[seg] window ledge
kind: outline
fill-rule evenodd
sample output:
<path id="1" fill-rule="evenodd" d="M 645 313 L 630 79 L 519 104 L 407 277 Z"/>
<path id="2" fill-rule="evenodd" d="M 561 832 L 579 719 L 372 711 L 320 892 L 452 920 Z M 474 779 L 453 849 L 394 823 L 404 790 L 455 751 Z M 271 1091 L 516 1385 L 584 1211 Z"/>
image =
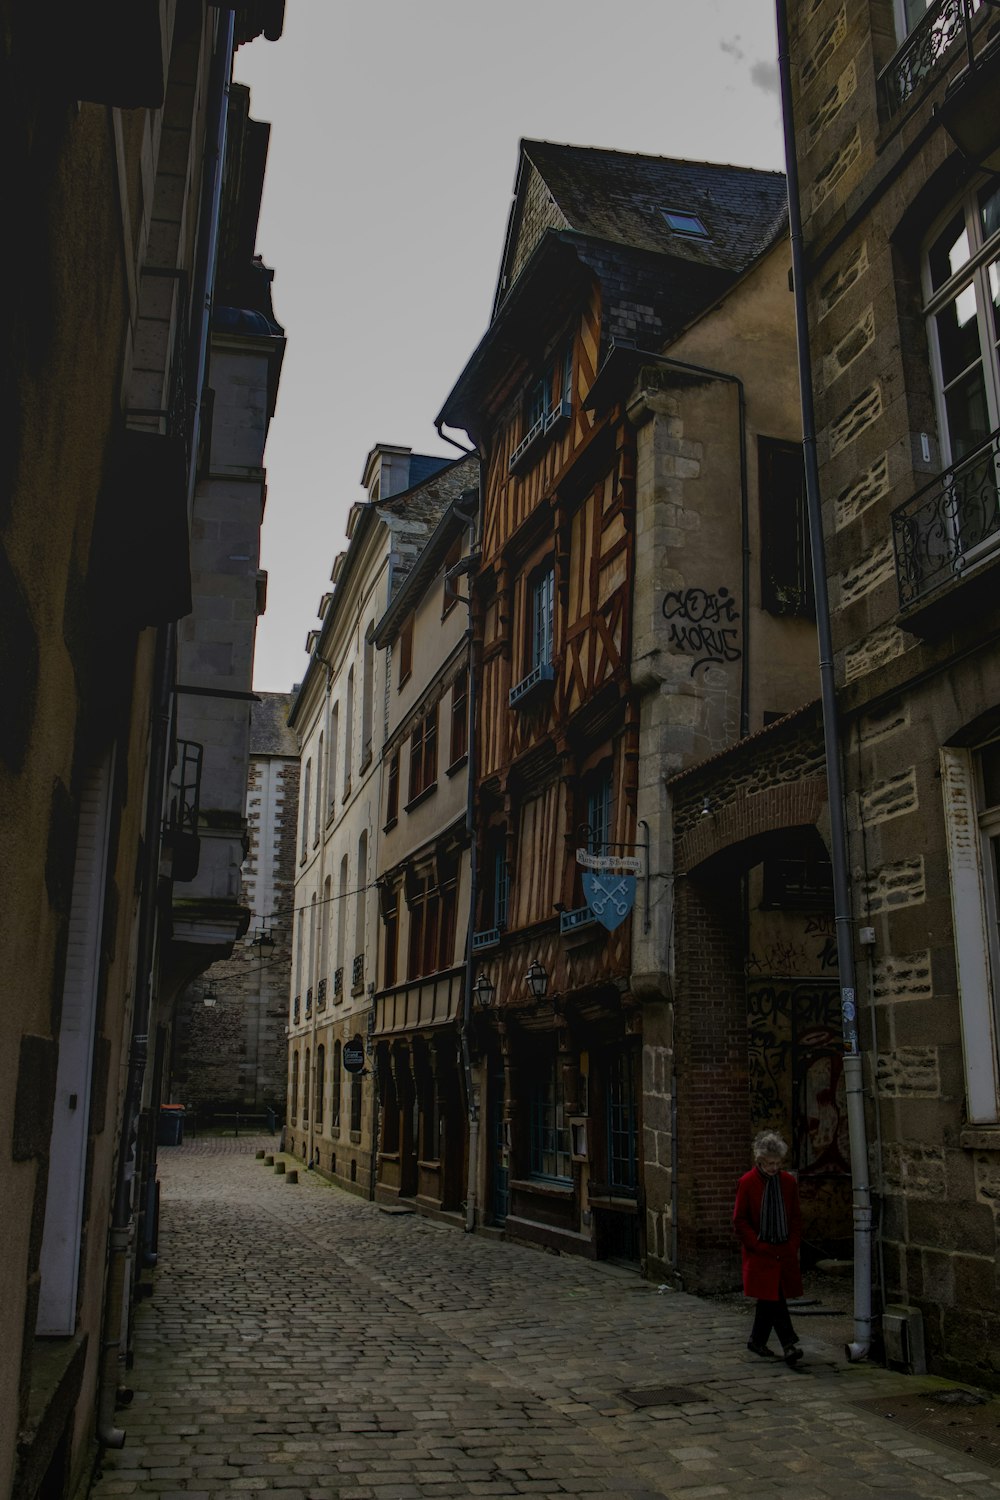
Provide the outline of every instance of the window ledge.
<path id="1" fill-rule="evenodd" d="M 404 805 L 404 810 L 407 814 L 417 807 L 437 790 L 437 781 L 435 780 L 419 792 Z"/>
<path id="2" fill-rule="evenodd" d="M 450 778 L 456 774 L 468 764 L 468 752 L 463 752 L 451 765 L 447 767 L 445 774 Z"/>
<path id="3" fill-rule="evenodd" d="M 992 1125 L 968 1127 L 961 1131 L 959 1139 L 962 1149 L 983 1150 L 1000 1152 L 1000 1124 Z"/>
<path id="4" fill-rule="evenodd" d="M 398 822 L 398 818 L 394 816 L 387 821 L 383 826 L 383 833 L 389 833 L 394 828 L 395 828 Z"/>
<path id="5" fill-rule="evenodd" d="M 568 1200 L 573 1197 L 574 1189 L 572 1182 L 567 1180 L 557 1181 L 551 1179 L 530 1177 L 525 1179 L 512 1179 L 509 1183 L 509 1188 L 532 1193 L 536 1195 L 561 1200 Z"/>
<path id="6" fill-rule="evenodd" d="M 351 794 L 352 787 L 350 777 L 344 785 L 341 800 L 343 804 L 347 801 Z"/>
<path id="7" fill-rule="evenodd" d="M 404 686 L 409 680 L 412 675 L 412 668 L 400 676 L 397 683 L 397 692 L 401 691 Z"/>
<path id="8" fill-rule="evenodd" d="M 365 749 L 362 755 L 359 771 L 365 771 L 372 762 L 373 755 L 370 743 Z"/>
<path id="9" fill-rule="evenodd" d="M 521 707 L 538 694 L 543 687 L 551 687 L 554 682 L 555 672 L 554 666 L 549 662 L 538 662 L 528 673 L 508 694 L 509 708 Z"/>
<path id="10" fill-rule="evenodd" d="M 356 1145 L 360 1144 L 362 1136 L 361 1130 L 351 1130 L 349 1133 L 350 1143 Z"/>

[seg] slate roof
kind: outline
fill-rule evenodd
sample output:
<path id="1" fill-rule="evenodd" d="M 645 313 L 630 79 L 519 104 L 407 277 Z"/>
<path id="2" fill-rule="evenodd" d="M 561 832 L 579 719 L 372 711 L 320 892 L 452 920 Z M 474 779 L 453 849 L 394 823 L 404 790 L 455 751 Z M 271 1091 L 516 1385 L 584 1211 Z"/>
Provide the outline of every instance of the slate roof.
<path id="1" fill-rule="evenodd" d="M 288 725 L 288 716 L 295 696 L 294 692 L 264 692 L 257 694 L 260 701 L 251 703 L 250 724 L 250 754 L 267 754 L 292 758 L 298 758 L 298 748 L 295 735 Z"/>
<path id="2" fill-rule="evenodd" d="M 539 172 L 569 227 L 591 237 L 736 272 L 741 271 L 767 247 L 784 225 L 787 213 L 786 180 L 782 173 L 735 166 L 640 155 L 610 150 L 525 140 L 521 150 Z M 699 215 L 710 238 L 695 238 L 672 231 L 663 216 L 665 208 Z"/>

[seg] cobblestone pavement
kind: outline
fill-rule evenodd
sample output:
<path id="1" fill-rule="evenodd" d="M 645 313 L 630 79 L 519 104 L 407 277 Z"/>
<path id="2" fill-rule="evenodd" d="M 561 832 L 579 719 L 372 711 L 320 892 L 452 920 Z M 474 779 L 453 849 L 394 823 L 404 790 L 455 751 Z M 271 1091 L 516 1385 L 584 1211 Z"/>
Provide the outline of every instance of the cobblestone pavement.
<path id="1" fill-rule="evenodd" d="M 918 1383 L 874 1367 L 846 1365 L 840 1352 L 803 1325 L 806 1365 L 797 1372 L 746 1352 L 748 1319 L 744 1309 L 656 1289 L 626 1270 L 541 1253 L 411 1216 L 389 1215 L 302 1170 L 295 1186 L 254 1158 L 255 1139 L 203 1140 L 161 1152 L 162 1210 L 155 1295 L 139 1307 L 133 1405 L 120 1414 L 129 1438 L 123 1451 L 107 1454 L 92 1500 L 131 1495 L 190 1500 L 277 1495 L 289 1500 L 412 1500 L 457 1496 L 615 1497 L 619 1500 L 701 1500 L 785 1496 L 790 1500 L 1000 1498 L 1000 1473 L 858 1410 L 853 1401 L 915 1389 Z M 685 1403 L 634 1409 L 621 1390 L 662 1384 L 694 1388 Z"/>

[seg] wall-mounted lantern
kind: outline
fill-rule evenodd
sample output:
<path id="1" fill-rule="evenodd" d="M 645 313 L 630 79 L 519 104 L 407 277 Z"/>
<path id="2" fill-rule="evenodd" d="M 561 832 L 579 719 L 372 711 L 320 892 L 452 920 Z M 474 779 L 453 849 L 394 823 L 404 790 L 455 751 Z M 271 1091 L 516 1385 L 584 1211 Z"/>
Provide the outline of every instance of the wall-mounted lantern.
<path id="1" fill-rule="evenodd" d="M 537 959 L 533 959 L 528 968 L 525 978 L 532 996 L 536 999 L 543 999 L 547 993 L 549 977 L 544 967 Z"/>

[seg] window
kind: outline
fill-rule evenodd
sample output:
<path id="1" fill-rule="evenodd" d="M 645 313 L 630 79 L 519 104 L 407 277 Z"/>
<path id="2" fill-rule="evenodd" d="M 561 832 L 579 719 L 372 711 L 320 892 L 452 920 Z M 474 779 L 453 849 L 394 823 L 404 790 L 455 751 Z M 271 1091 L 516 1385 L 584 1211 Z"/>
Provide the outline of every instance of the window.
<path id="1" fill-rule="evenodd" d="M 634 1048 L 623 1048 L 615 1052 L 609 1060 L 607 1087 L 607 1136 L 608 1182 L 613 1190 L 630 1194 L 636 1191 L 638 1183 L 637 1158 L 638 1114 L 637 1105 L 637 1057 Z"/>
<path id="2" fill-rule="evenodd" d="M 383 938 L 383 984 L 386 989 L 395 985 L 397 976 L 399 899 L 399 886 L 383 884 L 380 888 L 380 899 L 384 927 Z"/>
<path id="3" fill-rule="evenodd" d="M 454 766 L 467 754 L 468 740 L 468 670 L 466 667 L 455 680 L 452 688 L 451 711 L 450 756 L 449 765 Z"/>
<path id="4" fill-rule="evenodd" d="M 344 763 L 343 796 L 347 797 L 351 789 L 351 777 L 353 746 L 354 682 L 354 670 L 353 665 L 348 674 L 346 694 L 344 730 Z"/>
<path id="5" fill-rule="evenodd" d="M 312 761 L 310 757 L 306 763 L 303 782 L 302 799 L 301 832 L 301 852 L 300 859 L 304 861 L 308 852 L 309 817 L 310 806 L 312 775 Z"/>
<path id="6" fill-rule="evenodd" d="M 336 781 L 338 750 L 339 718 L 339 703 L 335 703 L 332 709 L 330 721 L 330 733 L 328 750 L 327 786 L 328 804 L 327 817 L 332 816 L 336 803 Z"/>
<path id="7" fill-rule="evenodd" d="M 411 737 L 409 781 L 409 804 L 436 784 L 437 764 L 437 703 L 414 726 Z"/>
<path id="8" fill-rule="evenodd" d="M 402 627 L 399 636 L 399 672 L 397 684 L 397 690 L 402 688 L 411 675 L 412 663 L 413 616 L 409 615 Z"/>
<path id="9" fill-rule="evenodd" d="M 699 216 L 690 212 L 679 210 L 665 210 L 661 210 L 664 219 L 673 233 L 695 238 L 709 238 L 708 231 Z"/>
<path id="10" fill-rule="evenodd" d="M 321 730 L 319 737 L 317 760 L 317 778 L 316 793 L 314 801 L 313 840 L 314 847 L 318 844 L 320 835 L 322 796 L 322 781 L 324 765 L 324 734 Z"/>
<path id="11" fill-rule="evenodd" d="M 374 660 L 374 643 L 373 636 L 374 626 L 370 625 L 365 636 L 363 656 L 362 687 L 362 764 L 366 764 L 371 759 L 373 730 Z"/>
<path id="12" fill-rule="evenodd" d="M 366 898 L 368 851 L 368 835 L 366 829 L 359 837 L 357 853 L 357 890 L 355 913 L 355 968 L 354 972 L 356 977 L 358 955 L 363 960 L 365 950 L 367 902 Z"/>
<path id="13" fill-rule="evenodd" d="M 823 841 L 815 829 L 807 828 L 799 831 L 791 830 L 783 835 L 780 850 L 767 855 L 763 862 L 762 907 L 766 909 L 793 909 L 809 911 L 828 911 L 833 902 L 833 878 L 832 865 Z"/>
<path id="14" fill-rule="evenodd" d="M 455 589 L 456 580 L 448 578 L 449 570 L 457 566 L 461 559 L 462 553 L 462 539 L 459 535 L 449 547 L 444 562 L 444 571 L 442 617 L 447 616 L 458 601 L 458 596 Z"/>
<path id="15" fill-rule="evenodd" d="M 522 408 L 521 439 L 509 458 L 509 472 L 516 472 L 534 460 L 549 435 L 562 430 L 568 422 L 572 412 L 573 345 L 571 340 L 564 348 L 554 354 L 526 391 Z"/>
<path id="16" fill-rule="evenodd" d="M 997 1042 L 1000 1035 L 1000 739 L 993 738 L 976 751 L 946 747 L 941 749 L 941 782 L 945 819 L 958 990 L 965 1069 L 967 1119 L 971 1126 L 1000 1124 L 1000 1059 Z"/>
<path id="17" fill-rule="evenodd" d="M 930 39 L 930 55 L 936 59 L 959 34 L 962 21 L 962 7 L 957 0 L 894 0 L 894 6 L 897 38 L 902 43 L 918 25 L 933 10 L 938 14 L 927 22 L 933 33 Z M 983 0 L 971 0 L 970 11 L 976 12 Z"/>
<path id="18" fill-rule="evenodd" d="M 297 1050 L 292 1053 L 290 1119 L 294 1125 L 297 1121 L 299 1086 L 299 1054 Z"/>
<path id="19" fill-rule="evenodd" d="M 350 1102 L 350 1129 L 352 1133 L 360 1134 L 361 1128 L 362 1102 L 362 1081 L 360 1073 L 353 1073 L 351 1077 Z"/>
<path id="20" fill-rule="evenodd" d="M 588 848 L 591 853 L 599 855 L 606 853 L 613 829 L 612 816 L 612 768 L 609 764 L 588 780 L 586 815 Z"/>
<path id="21" fill-rule="evenodd" d="M 938 397 L 943 453 L 946 462 L 956 463 L 975 450 L 1000 423 L 1000 381 L 997 352 L 997 322 L 1000 303 L 1000 186 L 993 182 L 968 195 L 929 244 L 924 265 L 925 289 Z"/>
<path id="22" fill-rule="evenodd" d="M 346 964 L 346 935 L 348 884 L 348 857 L 346 853 L 342 858 L 340 870 L 337 909 L 337 953 L 336 957 L 337 967 L 343 980 L 343 970 Z M 338 987 L 335 983 L 335 995 Z"/>
<path id="23" fill-rule="evenodd" d="M 436 876 L 429 873 L 413 880 L 408 898 L 409 914 L 408 978 L 415 979 L 436 971 L 440 924 L 440 899 Z"/>
<path id="24" fill-rule="evenodd" d="M 530 668 L 551 665 L 553 652 L 554 612 L 554 569 L 550 566 L 532 582 L 530 596 L 531 617 L 530 622 Z"/>
<path id="25" fill-rule="evenodd" d="M 339 1128 L 340 1123 L 342 1088 L 342 1045 L 340 1040 L 336 1040 L 333 1047 L 332 1060 L 331 1128 Z"/>
<path id="26" fill-rule="evenodd" d="M 330 926 L 332 919 L 332 876 L 327 876 L 324 883 L 322 909 L 319 913 L 320 933 L 320 969 L 317 977 L 320 985 L 327 979 L 329 972 L 329 948 Z"/>
<path id="27" fill-rule="evenodd" d="M 388 766 L 387 787 L 386 829 L 391 828 L 396 822 L 398 817 L 400 753 L 397 749 L 392 752 Z"/>
<path id="28" fill-rule="evenodd" d="M 763 608 L 773 614 L 812 617 L 815 612 L 811 554 L 806 503 L 803 455 L 800 445 L 762 437 L 758 439 L 758 471 L 761 538 L 761 600 Z"/>
<path id="29" fill-rule="evenodd" d="M 305 1054 L 304 1068 L 302 1082 L 302 1121 L 303 1127 L 308 1123 L 311 1081 L 311 1051 L 307 1046 Z"/>
<path id="30" fill-rule="evenodd" d="M 323 1126 L 325 1079 L 325 1047 L 321 1045 L 317 1047 L 316 1060 L 315 1094 L 314 1111 L 314 1121 L 317 1129 Z"/>
<path id="31" fill-rule="evenodd" d="M 564 1117 L 562 1071 L 554 1039 L 547 1050 L 541 1044 L 528 1078 L 529 1136 L 530 1148 L 529 1169 L 531 1177 L 560 1182 L 570 1182 L 572 1177 L 570 1131 Z"/>

